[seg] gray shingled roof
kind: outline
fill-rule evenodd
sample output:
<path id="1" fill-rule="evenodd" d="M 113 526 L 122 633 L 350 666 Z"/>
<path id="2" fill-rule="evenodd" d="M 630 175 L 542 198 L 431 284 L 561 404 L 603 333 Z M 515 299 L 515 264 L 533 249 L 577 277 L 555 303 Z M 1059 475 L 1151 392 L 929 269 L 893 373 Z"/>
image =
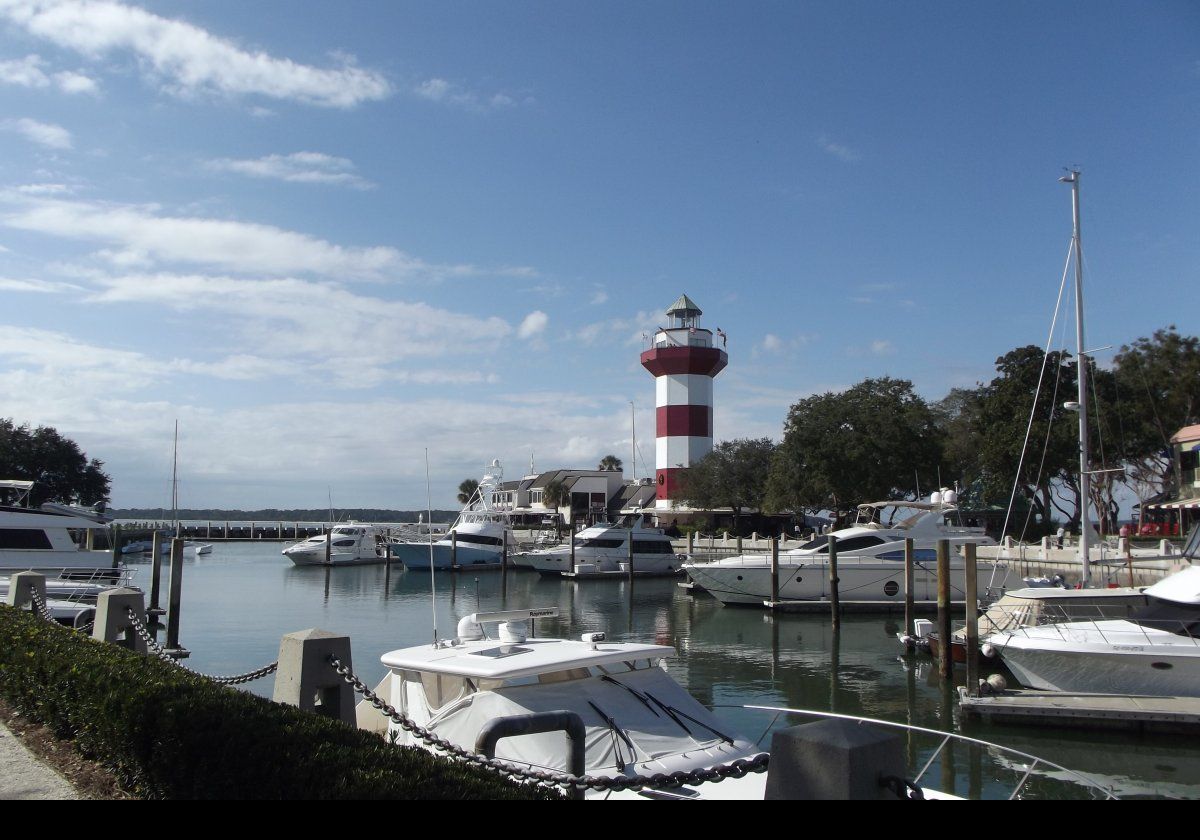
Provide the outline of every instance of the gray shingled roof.
<path id="1" fill-rule="evenodd" d="M 696 304 L 685 294 L 681 294 L 679 298 L 675 301 L 667 311 L 666 314 L 679 314 L 686 315 L 691 314 L 700 315 L 703 313 Z"/>

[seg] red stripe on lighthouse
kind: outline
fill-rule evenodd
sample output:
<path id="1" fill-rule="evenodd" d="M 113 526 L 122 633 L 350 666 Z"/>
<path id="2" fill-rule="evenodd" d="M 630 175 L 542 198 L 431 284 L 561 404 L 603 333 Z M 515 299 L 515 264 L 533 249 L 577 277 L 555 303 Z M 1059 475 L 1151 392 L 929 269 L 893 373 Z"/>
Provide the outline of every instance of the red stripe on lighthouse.
<path id="1" fill-rule="evenodd" d="M 673 405 L 656 407 L 656 437 L 709 437 L 711 433 L 711 408 L 706 405 Z"/>
<path id="2" fill-rule="evenodd" d="M 688 346 L 686 347 L 659 347 L 643 352 L 641 356 L 641 364 L 656 377 L 666 375 L 699 374 L 715 377 L 727 365 L 728 357 L 724 351 L 709 347 Z"/>

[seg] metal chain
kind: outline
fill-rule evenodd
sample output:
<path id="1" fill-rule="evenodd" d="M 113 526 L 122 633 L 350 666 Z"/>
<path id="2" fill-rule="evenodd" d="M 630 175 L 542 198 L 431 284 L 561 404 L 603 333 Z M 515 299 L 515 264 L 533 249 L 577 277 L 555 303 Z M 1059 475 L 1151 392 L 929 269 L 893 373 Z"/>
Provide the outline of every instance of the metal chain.
<path id="1" fill-rule="evenodd" d="M 629 789 L 672 789 L 730 778 L 742 778 L 750 773 L 766 772 L 770 757 L 764 753 L 750 759 L 739 759 L 729 764 L 689 771 L 679 771 L 669 774 L 661 774 L 611 777 L 599 776 L 577 776 L 567 773 L 543 771 L 522 767 L 475 753 L 435 735 L 410 719 L 382 700 L 334 655 L 328 660 L 332 668 L 366 700 L 392 721 L 427 745 L 464 762 L 494 770 L 516 780 L 529 780 L 571 789 L 585 788 L 600 791 L 621 791 Z"/>
<path id="2" fill-rule="evenodd" d="M 30 592 L 30 598 L 36 612 L 44 619 L 54 623 L 55 619 L 47 604 L 42 598 L 37 589 L 31 587 Z"/>
<path id="3" fill-rule="evenodd" d="M 152 653 L 162 660 L 170 663 L 182 670 L 221 685 L 236 685 L 250 682 L 273 673 L 278 669 L 278 660 L 246 674 L 234 676 L 217 676 L 205 674 L 185 666 L 175 658 L 171 656 L 169 651 L 158 644 L 153 638 L 148 629 L 132 608 L 127 608 L 127 615 L 135 629 Z"/>

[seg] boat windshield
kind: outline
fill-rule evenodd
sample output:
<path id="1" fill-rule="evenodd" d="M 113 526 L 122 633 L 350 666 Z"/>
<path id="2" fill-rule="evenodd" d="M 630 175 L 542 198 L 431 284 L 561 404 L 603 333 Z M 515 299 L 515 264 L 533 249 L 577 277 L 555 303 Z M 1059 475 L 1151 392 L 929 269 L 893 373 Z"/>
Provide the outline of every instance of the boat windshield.
<path id="1" fill-rule="evenodd" d="M 1134 613 L 1129 619 L 1140 626 L 1191 638 L 1200 638 L 1200 605 L 1188 605 L 1152 597 L 1149 604 Z"/>

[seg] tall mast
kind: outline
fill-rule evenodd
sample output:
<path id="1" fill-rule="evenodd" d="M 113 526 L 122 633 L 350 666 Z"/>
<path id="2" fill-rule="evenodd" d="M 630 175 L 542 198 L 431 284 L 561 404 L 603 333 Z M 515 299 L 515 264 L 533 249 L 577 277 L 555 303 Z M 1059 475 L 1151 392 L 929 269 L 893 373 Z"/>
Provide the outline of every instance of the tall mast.
<path id="1" fill-rule="evenodd" d="M 178 438 L 178 420 L 176 419 L 175 423 L 173 457 L 172 490 L 173 524 L 175 537 L 180 537 L 178 514 L 177 468 Z"/>
<path id="2" fill-rule="evenodd" d="M 1088 361 L 1084 352 L 1085 342 L 1083 300 L 1083 278 L 1079 187 L 1080 171 L 1072 170 L 1069 175 L 1059 180 L 1071 184 L 1073 211 L 1073 244 L 1075 267 L 1077 362 L 1077 387 L 1080 459 L 1080 484 L 1081 500 L 1079 553 L 1082 571 L 1082 585 L 1086 588 L 1090 582 L 1090 523 L 1089 510 L 1091 502 L 1090 491 L 1091 480 L 1089 452 L 1087 384 L 1088 372 L 1087 367 Z"/>

